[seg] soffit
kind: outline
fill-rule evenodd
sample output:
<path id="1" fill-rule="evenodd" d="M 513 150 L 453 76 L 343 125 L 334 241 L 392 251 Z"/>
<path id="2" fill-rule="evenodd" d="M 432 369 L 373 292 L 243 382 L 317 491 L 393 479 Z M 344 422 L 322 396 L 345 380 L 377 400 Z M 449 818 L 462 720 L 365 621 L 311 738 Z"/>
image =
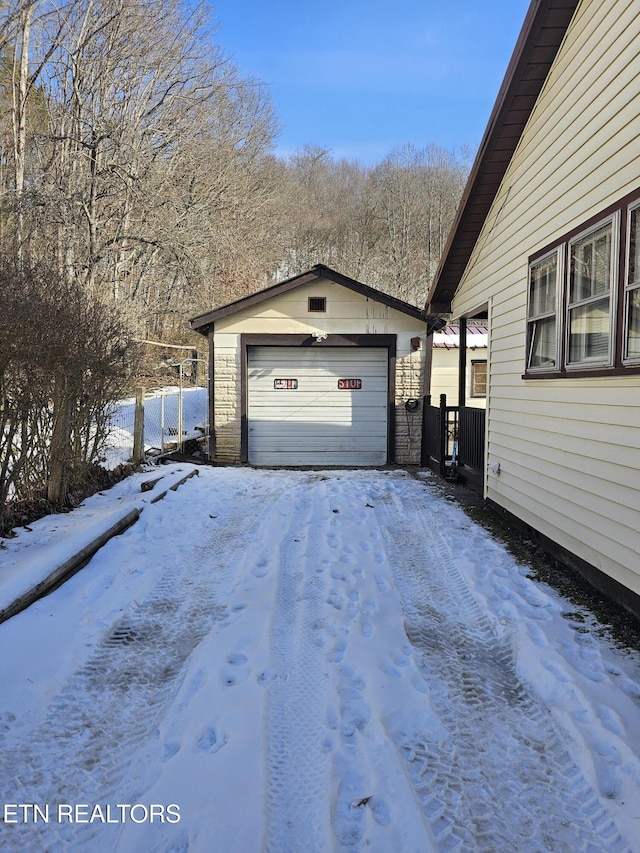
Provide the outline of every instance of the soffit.
<path id="1" fill-rule="evenodd" d="M 427 300 L 427 310 L 432 314 L 450 312 L 452 299 L 463 275 L 487 216 L 539 95 L 543 87 L 580 0 L 533 0 L 530 6 L 472 169 L 453 225 Z"/>

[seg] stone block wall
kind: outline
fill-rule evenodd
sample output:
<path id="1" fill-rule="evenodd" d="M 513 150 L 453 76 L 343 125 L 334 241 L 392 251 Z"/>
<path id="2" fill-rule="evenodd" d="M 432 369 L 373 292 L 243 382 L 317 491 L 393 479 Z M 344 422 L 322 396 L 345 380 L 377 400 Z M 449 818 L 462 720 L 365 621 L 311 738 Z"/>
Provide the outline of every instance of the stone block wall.
<path id="1" fill-rule="evenodd" d="M 407 464 L 416 465 L 420 463 L 421 452 L 424 382 L 424 358 L 421 349 L 411 353 L 397 356 L 396 360 L 395 415 L 395 429 L 396 463 L 401 464 Z M 416 399 L 420 402 L 418 408 L 413 411 L 408 411 L 405 404 L 408 399 Z"/>
<path id="2" fill-rule="evenodd" d="M 236 352 L 224 350 L 215 352 L 215 416 L 216 460 L 225 463 L 236 463 L 240 461 L 241 451 L 240 355 Z"/>

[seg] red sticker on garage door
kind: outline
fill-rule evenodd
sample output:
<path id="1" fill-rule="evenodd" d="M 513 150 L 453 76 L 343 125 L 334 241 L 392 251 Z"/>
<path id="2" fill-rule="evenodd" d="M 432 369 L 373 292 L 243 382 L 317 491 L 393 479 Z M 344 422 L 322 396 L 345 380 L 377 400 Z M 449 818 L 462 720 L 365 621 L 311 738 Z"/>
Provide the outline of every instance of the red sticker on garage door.
<path id="1" fill-rule="evenodd" d="M 274 380 L 274 390 L 294 390 L 298 388 L 298 380 L 291 378 L 279 378 Z"/>
<path id="2" fill-rule="evenodd" d="M 338 390 L 362 390 L 362 380 L 358 378 L 346 378 L 344 379 L 338 379 Z"/>

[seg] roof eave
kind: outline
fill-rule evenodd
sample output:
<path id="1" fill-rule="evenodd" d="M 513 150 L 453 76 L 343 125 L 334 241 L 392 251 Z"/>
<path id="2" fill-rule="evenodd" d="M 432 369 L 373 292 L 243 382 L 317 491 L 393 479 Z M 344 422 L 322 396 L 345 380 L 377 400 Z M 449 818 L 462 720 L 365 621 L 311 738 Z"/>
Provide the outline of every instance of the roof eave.
<path id="1" fill-rule="evenodd" d="M 350 278 L 322 264 L 318 264 L 310 270 L 250 295 L 188 320 L 190 329 L 206 336 L 214 326 L 216 321 L 246 308 L 254 306 L 306 283 L 323 278 L 333 281 L 380 303 L 420 321 L 426 322 L 424 310 L 375 289 L 367 285 Z"/>
<path id="2" fill-rule="evenodd" d="M 428 314 L 450 313 L 453 296 L 470 258 L 484 223 L 569 26 L 580 0 L 532 0 L 473 165 L 426 302 Z"/>

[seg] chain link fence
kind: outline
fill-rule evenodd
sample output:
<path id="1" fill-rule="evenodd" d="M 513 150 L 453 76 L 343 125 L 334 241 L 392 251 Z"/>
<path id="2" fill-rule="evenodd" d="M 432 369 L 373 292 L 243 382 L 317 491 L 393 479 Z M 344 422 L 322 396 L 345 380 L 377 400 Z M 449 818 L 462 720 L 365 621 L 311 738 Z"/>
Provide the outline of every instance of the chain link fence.
<path id="1" fill-rule="evenodd" d="M 208 402 L 206 376 L 199 380 L 196 359 L 188 359 L 180 363 L 180 385 L 169 386 L 145 392 L 141 390 L 137 399 L 133 397 L 122 400 L 115 404 L 110 415 L 110 435 L 103 461 L 104 466 L 111 469 L 143 456 L 158 457 L 164 453 L 179 451 L 206 457 L 208 452 Z M 137 429 L 139 433 L 137 447 L 136 434 Z"/>
<path id="2" fill-rule="evenodd" d="M 153 455 L 182 448 L 187 452 L 195 450 L 197 445 L 204 445 L 200 450 L 205 450 L 208 433 L 207 390 L 203 387 L 163 389 L 146 395 L 144 403 L 144 445 L 146 453 Z"/>

